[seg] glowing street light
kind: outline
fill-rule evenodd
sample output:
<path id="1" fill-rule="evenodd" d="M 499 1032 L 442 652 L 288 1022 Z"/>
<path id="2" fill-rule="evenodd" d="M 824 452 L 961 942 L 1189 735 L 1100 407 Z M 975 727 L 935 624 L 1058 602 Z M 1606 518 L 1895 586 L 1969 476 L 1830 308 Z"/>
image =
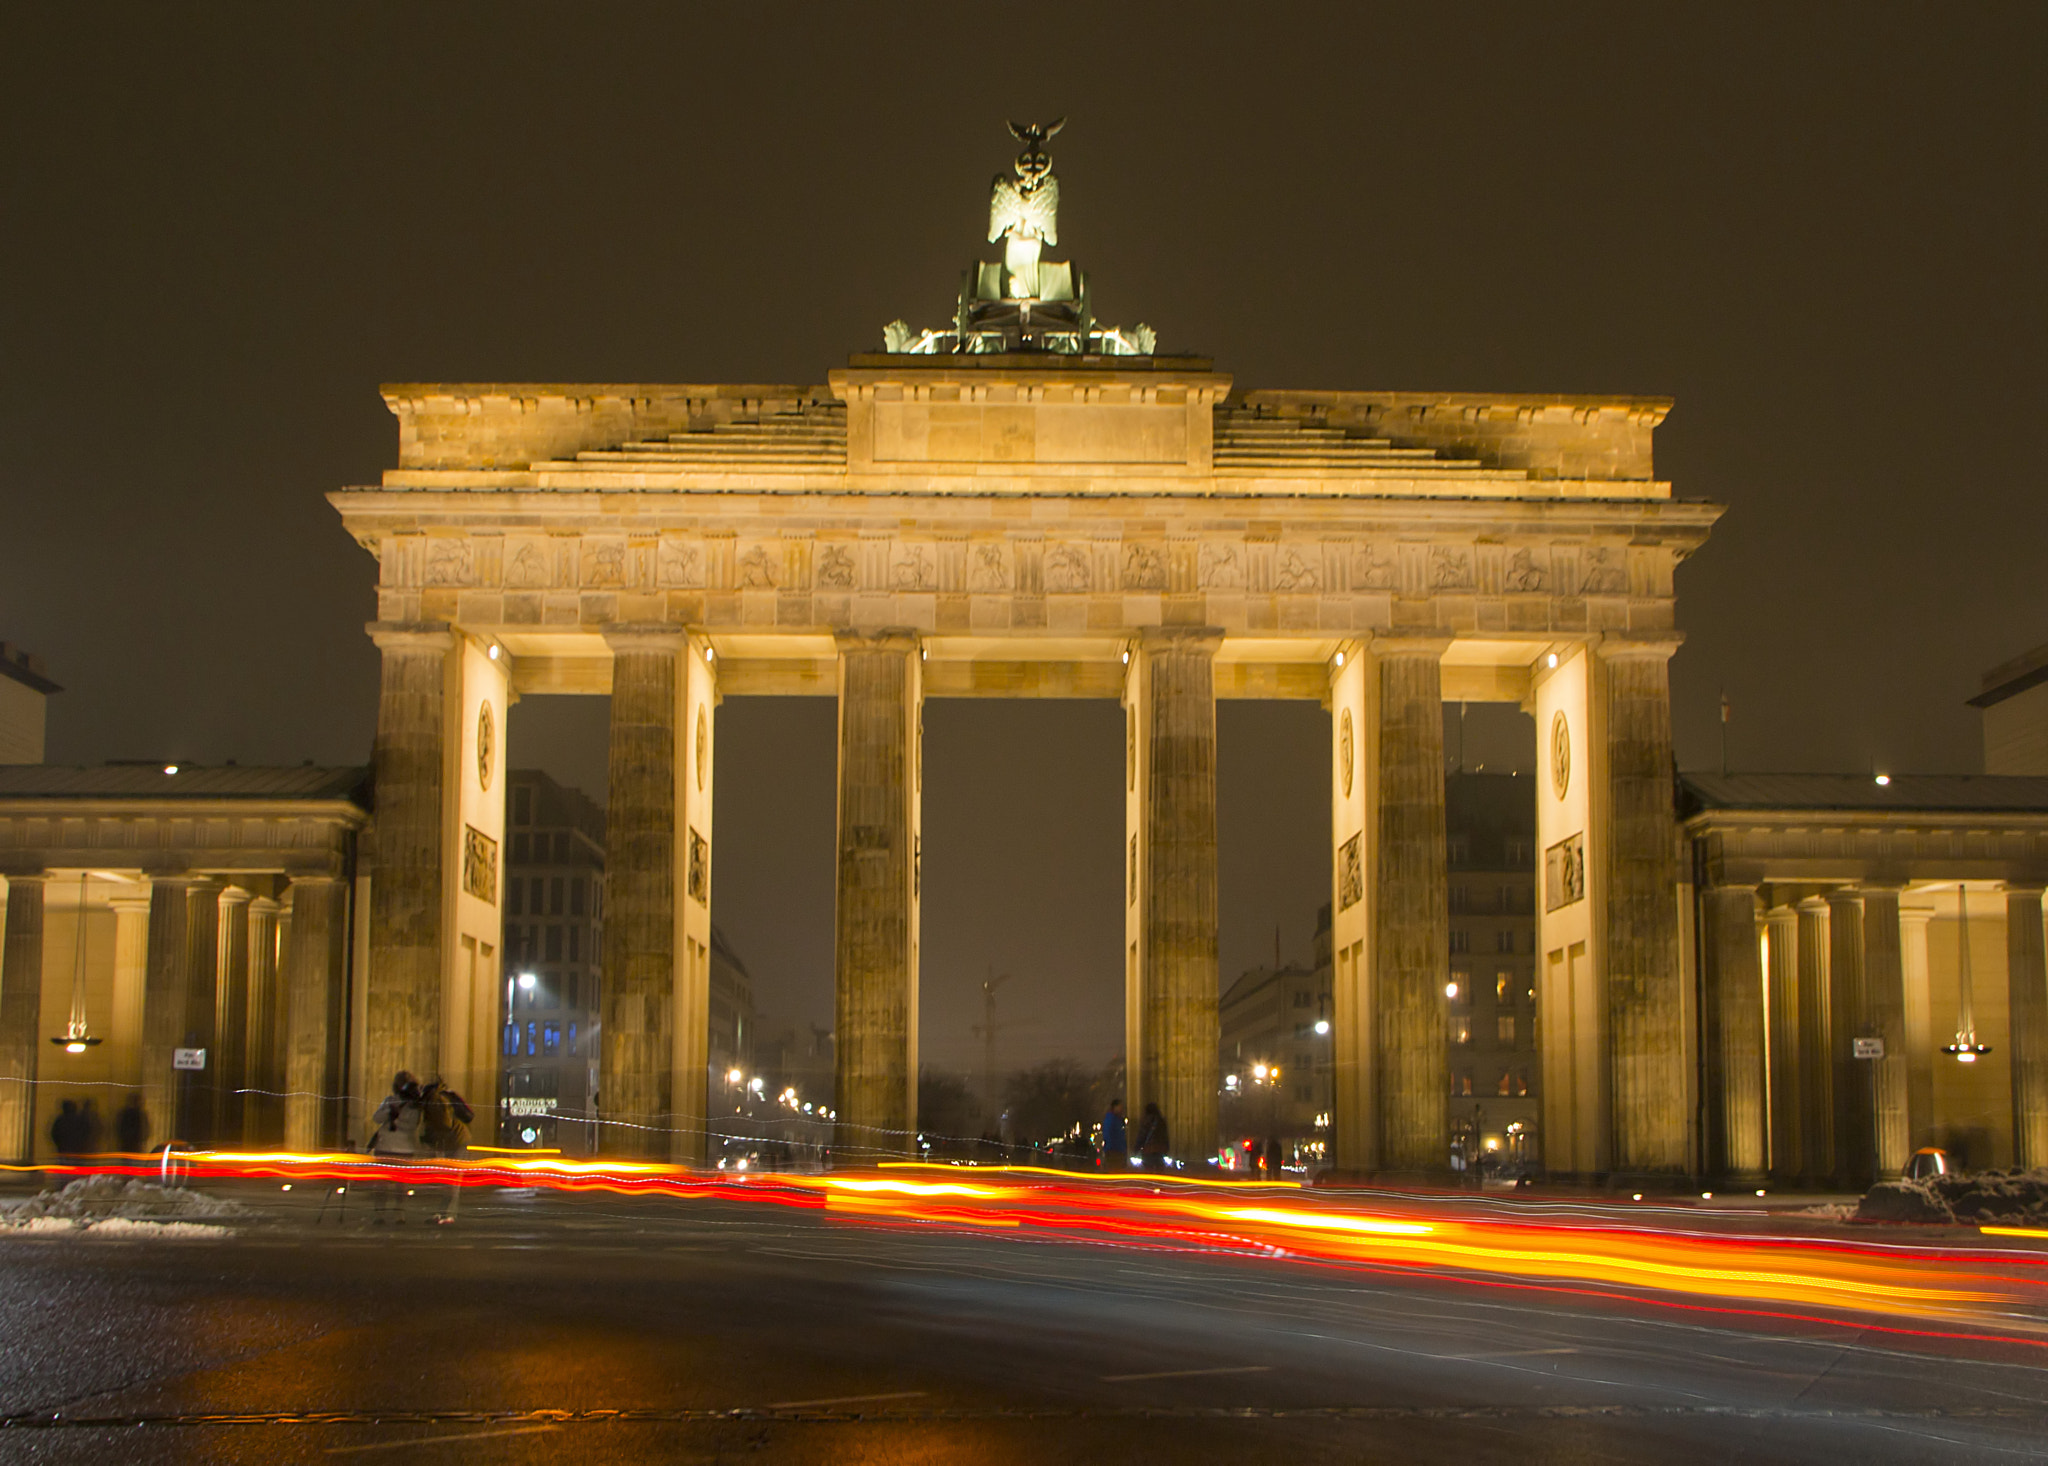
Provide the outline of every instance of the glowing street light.
<path id="1" fill-rule="evenodd" d="M 1331 1030 L 1330 1022 L 1326 1019 L 1318 1019 L 1314 1026 L 1315 1033 L 1320 1036 L 1327 1036 Z"/>

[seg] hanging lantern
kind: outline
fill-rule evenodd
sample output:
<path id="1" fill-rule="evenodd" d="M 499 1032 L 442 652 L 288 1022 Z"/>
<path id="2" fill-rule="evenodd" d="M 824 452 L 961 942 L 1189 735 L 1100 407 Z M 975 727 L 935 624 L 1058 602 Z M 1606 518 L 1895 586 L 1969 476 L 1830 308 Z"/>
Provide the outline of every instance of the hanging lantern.
<path id="1" fill-rule="evenodd" d="M 1991 1053 L 1991 1046 L 1979 1042 L 1974 1030 L 1973 991 L 1968 934 L 1968 919 L 1966 889 L 1960 882 L 1958 886 L 1959 909 L 1958 1027 L 1954 1043 L 1944 1046 L 1944 1051 L 1961 1063 L 1974 1063 L 1981 1056 Z"/>
<path id="2" fill-rule="evenodd" d="M 61 1045 L 68 1054 L 79 1055 L 101 1042 L 101 1038 L 89 1035 L 85 1009 L 86 979 L 86 884 L 88 876 L 82 872 L 76 923 L 75 958 L 70 1013 L 65 1033 L 51 1038 L 53 1044 Z"/>

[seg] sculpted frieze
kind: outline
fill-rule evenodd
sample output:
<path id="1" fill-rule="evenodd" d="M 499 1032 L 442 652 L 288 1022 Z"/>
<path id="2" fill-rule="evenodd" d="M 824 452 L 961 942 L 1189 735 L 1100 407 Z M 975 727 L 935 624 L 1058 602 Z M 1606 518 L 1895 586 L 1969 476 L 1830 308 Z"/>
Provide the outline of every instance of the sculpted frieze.
<path id="1" fill-rule="evenodd" d="M 1126 590 L 1155 592 L 1167 589 L 1167 563 L 1164 548 L 1154 543 L 1138 542 L 1124 545 L 1122 584 Z"/>
<path id="2" fill-rule="evenodd" d="M 1541 592 L 1549 586 L 1549 572 L 1547 566 L 1538 560 L 1539 551 L 1529 546 L 1515 549 L 1509 556 L 1501 580 L 1502 590 L 1511 593 Z"/>
<path id="3" fill-rule="evenodd" d="M 1011 546 L 1001 541 L 981 541 L 970 546 L 967 582 L 969 591 L 980 593 L 1002 593 L 1012 589 L 1014 582 Z"/>
<path id="4" fill-rule="evenodd" d="M 1079 593 L 1091 590 L 1092 578 L 1087 546 L 1061 542 L 1048 545 L 1045 550 L 1043 575 L 1045 590 L 1050 593 Z"/>
<path id="5" fill-rule="evenodd" d="M 1582 578 L 1581 589 L 1583 594 L 1593 595 L 1622 594 L 1627 591 L 1627 573 L 1622 553 L 1607 546 L 1592 546 L 1583 551 L 1581 559 Z"/>
<path id="6" fill-rule="evenodd" d="M 1395 557 L 1386 546 L 1367 542 L 1355 546 L 1351 552 L 1348 579 L 1352 590 L 1393 591 L 1398 582 L 1398 567 Z"/>
<path id="7" fill-rule="evenodd" d="M 552 584 L 552 562 L 547 540 L 543 538 L 520 538 L 509 543 L 503 583 L 509 588 L 530 589 L 546 588 Z"/>
<path id="8" fill-rule="evenodd" d="M 474 584 L 475 558 L 473 544 L 468 535 L 457 537 L 433 537 L 428 540 L 425 570 L 425 584 L 432 586 L 460 586 Z"/>
<path id="9" fill-rule="evenodd" d="M 780 546 L 754 542 L 740 552 L 735 562 L 734 577 L 735 589 L 776 589 L 783 581 Z"/>
<path id="10" fill-rule="evenodd" d="M 1277 546 L 1274 564 L 1273 589 L 1283 592 L 1304 592 L 1318 590 L 1321 580 L 1319 568 L 1300 547 L 1292 545 Z"/>
<path id="11" fill-rule="evenodd" d="M 668 589 L 702 589 L 705 585 L 705 558 L 701 543 L 672 536 L 662 536 L 657 553 L 657 586 Z"/>
<path id="12" fill-rule="evenodd" d="M 580 584 L 586 588 L 606 589 L 622 587 L 626 583 L 624 539 L 616 537 L 585 537 L 580 544 Z"/>
<path id="13" fill-rule="evenodd" d="M 1473 555 L 1469 547 L 1434 545 L 1429 549 L 1428 570 L 1428 587 L 1432 592 L 1470 590 L 1476 585 L 1473 564 Z"/>
<path id="14" fill-rule="evenodd" d="M 814 570 L 814 578 L 817 586 L 826 589 L 852 589 L 857 583 L 857 562 L 854 546 L 842 543 L 826 542 L 817 547 Z"/>
<path id="15" fill-rule="evenodd" d="M 1217 540 L 1203 540 L 1198 551 L 1198 586 L 1204 590 L 1223 590 L 1242 589 L 1246 583 L 1246 556 L 1244 546 L 1237 542 Z"/>
<path id="16" fill-rule="evenodd" d="M 894 591 L 932 591 L 937 589 L 937 558 L 934 546 L 920 542 L 898 542 L 890 548 L 888 587 Z"/>

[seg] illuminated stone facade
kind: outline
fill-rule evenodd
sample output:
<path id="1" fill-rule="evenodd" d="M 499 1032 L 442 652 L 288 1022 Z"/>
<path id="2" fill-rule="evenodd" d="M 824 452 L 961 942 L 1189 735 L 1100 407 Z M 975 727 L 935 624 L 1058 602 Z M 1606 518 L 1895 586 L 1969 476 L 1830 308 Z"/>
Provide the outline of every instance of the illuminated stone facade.
<path id="1" fill-rule="evenodd" d="M 477 731 L 521 691 L 613 695 L 603 1092 L 607 1148 L 700 1155 L 705 1113 L 705 959 L 716 879 L 711 813 L 717 703 L 728 695 L 810 694 L 840 698 L 838 1099 L 842 1152 L 905 1148 L 915 1126 L 921 700 L 959 696 L 1119 698 L 1127 709 L 1127 1038 L 1133 1108 L 1157 1099 L 1191 1154 L 1216 1132 L 1215 698 L 1314 698 L 1332 711 L 1335 1123 L 1341 1162 L 1357 1169 L 1435 1171 L 1447 1156 L 1445 843 L 1439 706 L 1446 697 L 1530 705 L 1546 742 L 1538 843 L 1577 851 L 1577 894 L 1539 914 L 1540 1011 L 1567 1015 L 1544 1036 L 1547 1153 L 1562 1170 L 1684 1171 L 1693 1163 L 1681 969 L 1666 681 L 1676 564 L 1702 543 L 1719 509 L 1674 498 L 1651 464 L 1664 399 L 1388 392 L 1235 392 L 1230 378 L 1195 358 L 870 355 L 813 386 L 408 384 L 384 390 L 399 427 L 399 463 L 380 482 L 331 495 L 350 533 L 377 558 L 382 684 L 366 1070 L 475 1065 L 473 1038 L 503 1021 L 459 869 L 470 831 L 502 840 Z"/>

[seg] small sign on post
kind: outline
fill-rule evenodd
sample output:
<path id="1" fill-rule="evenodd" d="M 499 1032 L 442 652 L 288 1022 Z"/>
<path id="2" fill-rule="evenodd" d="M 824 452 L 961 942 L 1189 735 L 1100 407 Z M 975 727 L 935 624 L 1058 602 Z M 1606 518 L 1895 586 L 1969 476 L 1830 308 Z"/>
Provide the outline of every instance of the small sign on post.
<path id="1" fill-rule="evenodd" d="M 1878 1060 L 1885 1057 L 1885 1043 L 1882 1037 L 1853 1037 L 1852 1042 L 1852 1055 L 1855 1060 Z"/>
<path id="2" fill-rule="evenodd" d="M 187 1071 L 200 1071 L 205 1069 L 207 1052 L 206 1048 L 175 1048 L 173 1059 L 174 1070 Z"/>

